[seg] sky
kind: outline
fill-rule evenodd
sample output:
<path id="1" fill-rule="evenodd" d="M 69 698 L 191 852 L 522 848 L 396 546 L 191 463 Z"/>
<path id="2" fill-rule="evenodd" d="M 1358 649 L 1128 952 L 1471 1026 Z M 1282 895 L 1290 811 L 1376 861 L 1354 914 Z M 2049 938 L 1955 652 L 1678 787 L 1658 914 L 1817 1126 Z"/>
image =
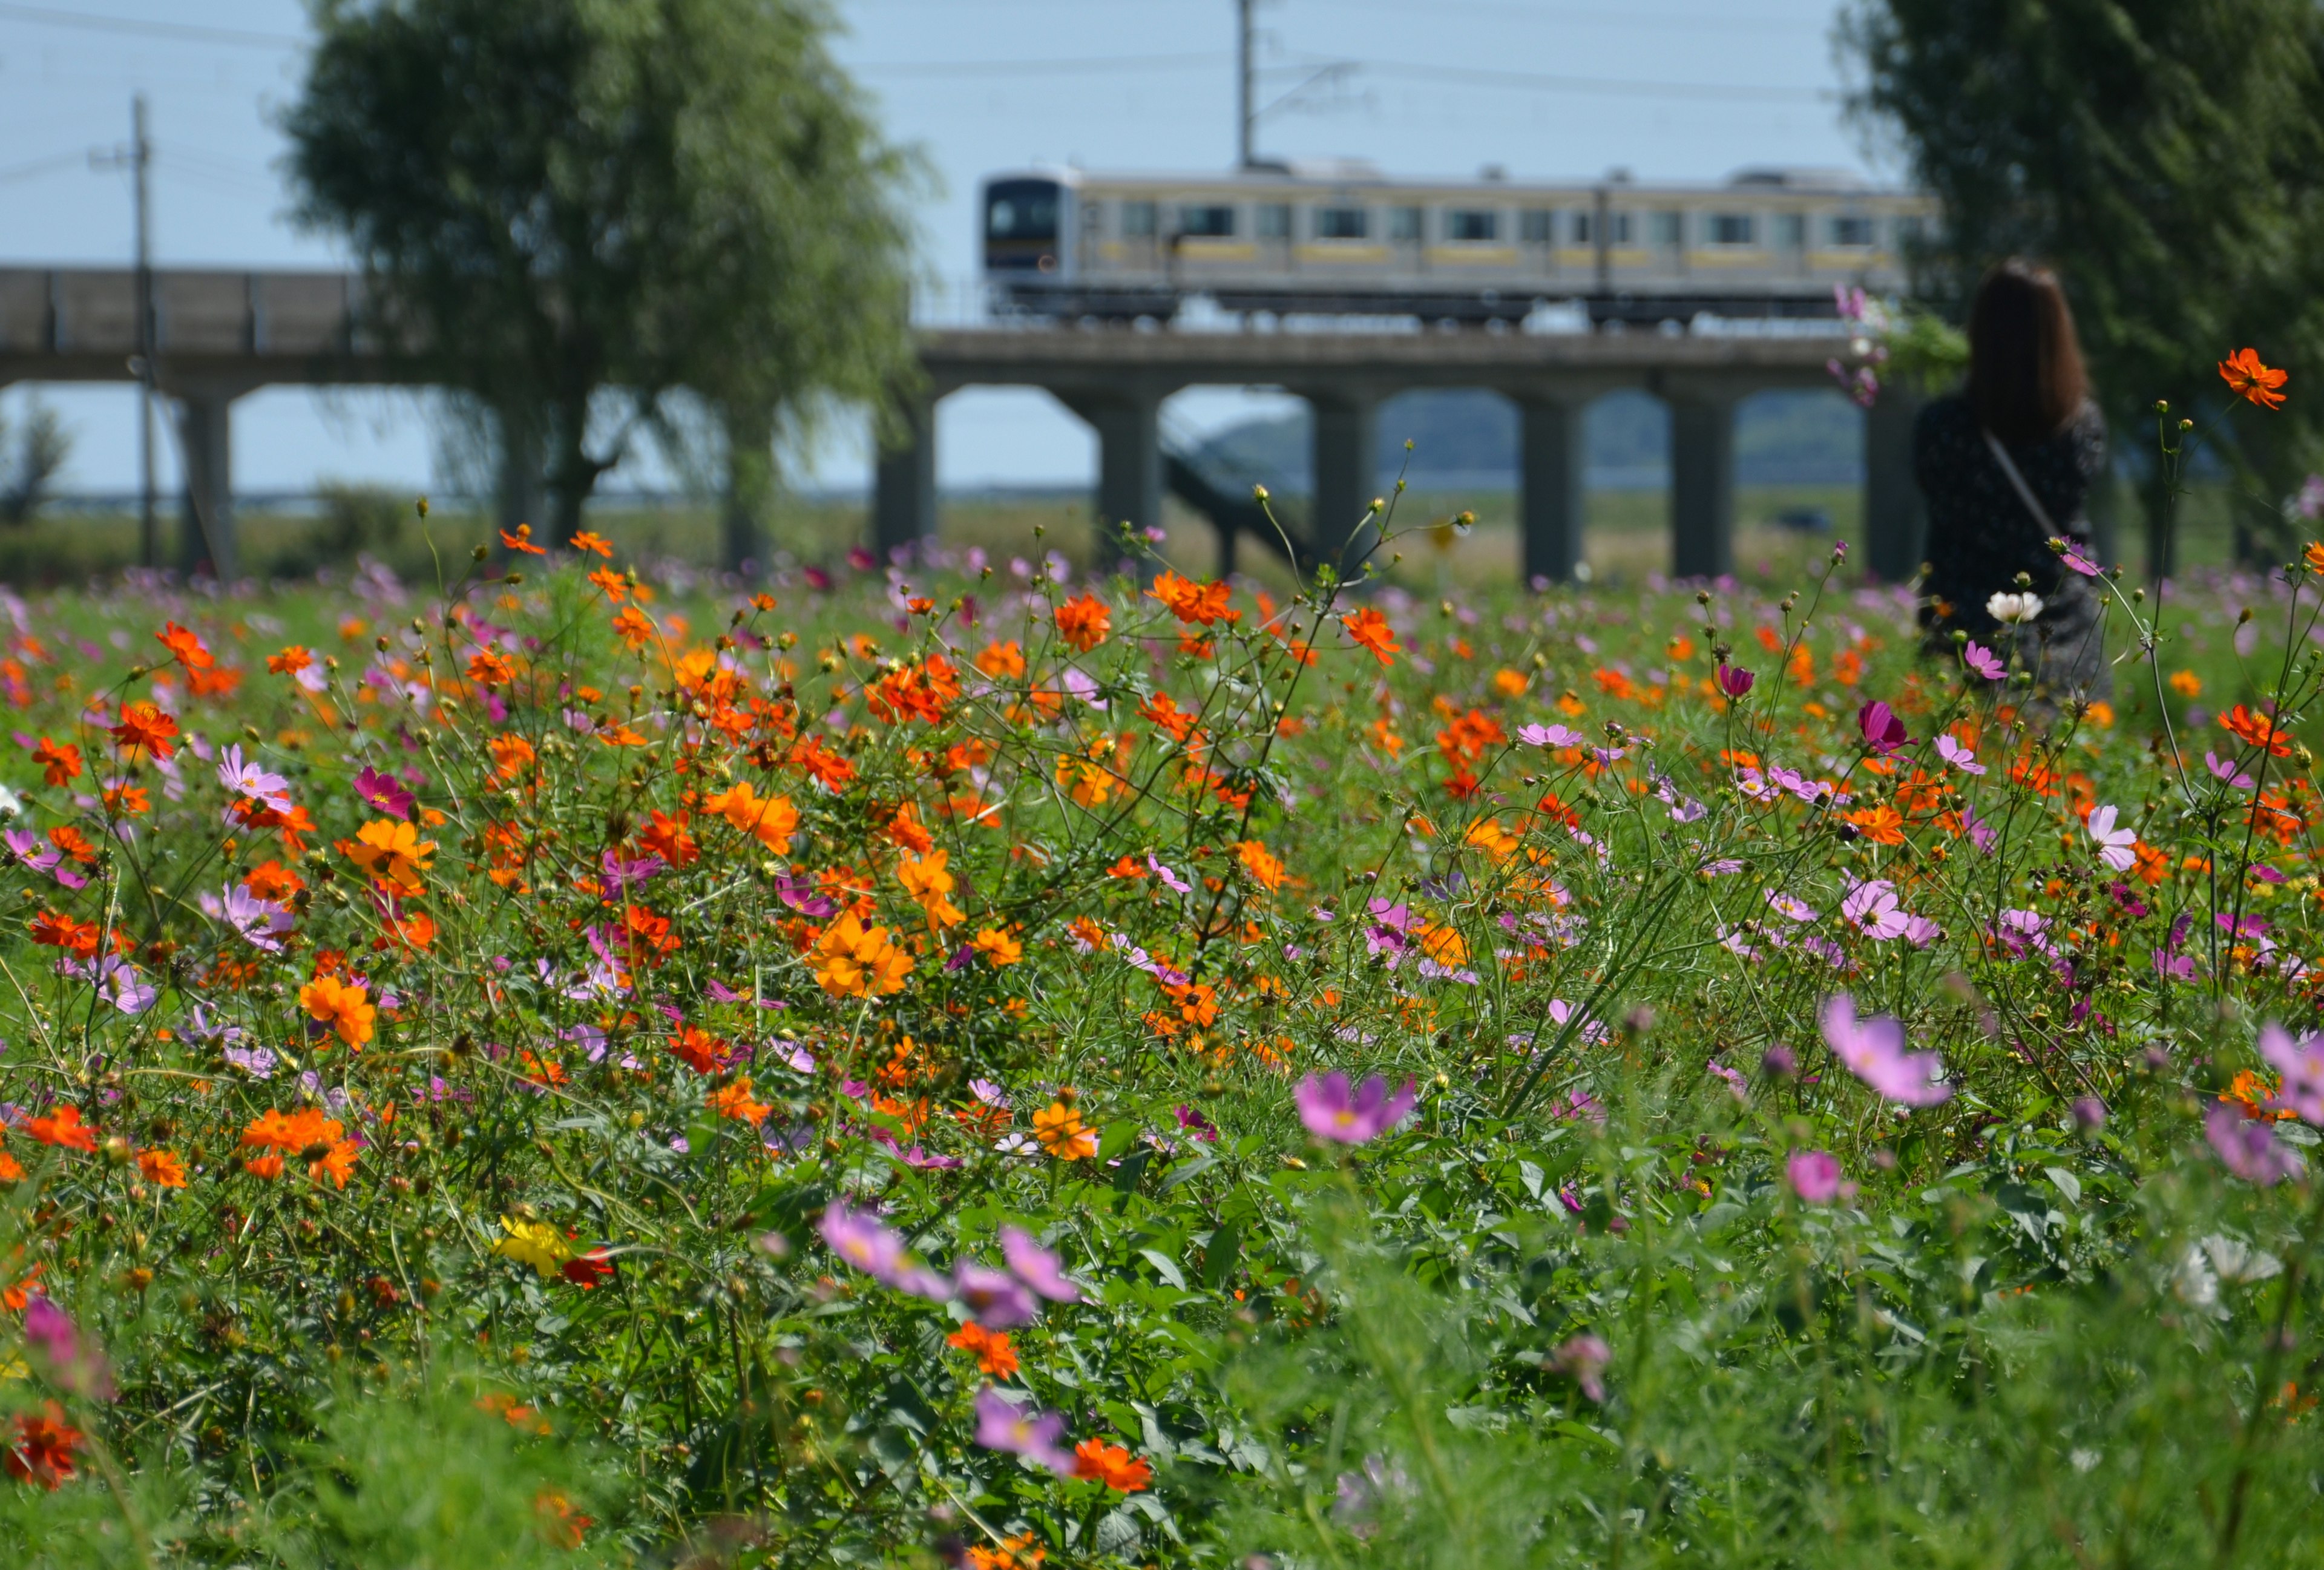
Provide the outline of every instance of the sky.
<path id="1" fill-rule="evenodd" d="M 1745 164 L 1838 165 L 1895 179 L 1897 168 L 1843 118 L 1830 0 L 1258 0 L 1261 154 L 1368 157 L 1395 174 L 1466 175 L 1499 163 L 1514 178 L 1591 176 L 1622 165 L 1643 180 L 1717 179 Z M 327 266 L 345 263 L 342 247 L 290 224 L 277 115 L 298 95 L 309 27 L 301 0 L 0 0 L 0 264 L 125 264 L 134 254 L 129 178 L 89 156 L 127 142 L 132 95 L 149 96 L 153 143 L 153 244 L 159 265 Z M 919 150 L 930 177 L 916 201 L 923 267 L 936 282 L 940 309 L 955 309 L 975 278 L 973 202 L 982 176 L 1030 163 L 1074 163 L 1106 171 L 1224 169 L 1235 157 L 1234 0 L 835 0 L 835 53 L 861 82 L 890 140 Z M 408 392 L 276 389 L 235 405 L 235 482 L 240 493 L 306 492 L 323 481 L 363 480 L 416 489 L 437 482 L 429 412 Z M 1074 484 L 1094 475 L 1095 445 L 1084 426 L 1038 391 L 969 389 L 939 406 L 940 481 L 951 488 Z M 32 390 L 60 411 L 75 441 L 66 489 L 122 493 L 136 484 L 134 398 L 125 389 L 0 389 L 0 419 L 18 419 Z M 1172 422 L 1198 432 L 1284 404 L 1265 390 L 1205 389 L 1173 400 Z M 793 466 L 802 485 L 859 488 L 869 476 L 861 434 L 844 428 Z M 641 459 L 608 483 L 654 485 L 667 479 Z"/>

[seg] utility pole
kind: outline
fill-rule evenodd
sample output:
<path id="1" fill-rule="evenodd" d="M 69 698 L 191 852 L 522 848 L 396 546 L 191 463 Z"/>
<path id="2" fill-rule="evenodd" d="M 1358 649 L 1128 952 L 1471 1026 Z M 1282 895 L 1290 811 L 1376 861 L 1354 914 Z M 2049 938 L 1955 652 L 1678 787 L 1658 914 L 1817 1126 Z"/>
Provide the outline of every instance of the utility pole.
<path id="1" fill-rule="evenodd" d="M 1237 0 L 1239 17 L 1239 106 L 1238 127 L 1239 167 L 1248 170 L 1254 164 L 1255 102 L 1254 96 L 1254 13 L 1256 0 Z"/>
<path id="2" fill-rule="evenodd" d="M 141 480 L 140 501 L 140 563 L 149 568 L 158 564 L 153 415 L 156 394 L 156 324 L 150 238 L 149 168 L 152 152 L 145 97 L 141 93 L 133 97 L 133 140 L 128 145 L 91 151 L 91 167 L 102 170 L 131 169 L 134 182 L 135 352 L 131 366 L 138 380 Z"/>
<path id="3" fill-rule="evenodd" d="M 140 514 L 140 560 L 149 569 L 158 565 L 153 416 L 155 381 L 156 327 L 150 237 L 149 168 L 151 157 L 146 97 L 140 92 L 133 100 L 133 160 L 135 223 L 137 336 L 140 395 L 139 418 L 141 477 Z"/>

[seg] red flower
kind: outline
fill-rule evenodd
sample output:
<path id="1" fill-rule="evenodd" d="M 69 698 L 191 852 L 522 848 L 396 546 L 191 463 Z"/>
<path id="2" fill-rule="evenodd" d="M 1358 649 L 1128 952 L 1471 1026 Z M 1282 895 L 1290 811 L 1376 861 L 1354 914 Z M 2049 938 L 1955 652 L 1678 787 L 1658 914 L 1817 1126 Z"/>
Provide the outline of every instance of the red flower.
<path id="1" fill-rule="evenodd" d="M 2218 364 L 2218 371 L 2234 393 L 2263 408 L 2273 409 L 2282 406 L 2285 396 L 2279 391 L 2289 379 L 2285 371 L 2266 366 L 2260 360 L 2255 348 L 2246 346 Z"/>
<path id="2" fill-rule="evenodd" d="M 40 1416 L 20 1414 L 14 1419 L 14 1437 L 0 1458 L 10 1476 L 53 1491 L 76 1475 L 74 1454 L 83 1436 L 65 1422 L 63 1408 L 54 1400 L 47 1400 Z"/>

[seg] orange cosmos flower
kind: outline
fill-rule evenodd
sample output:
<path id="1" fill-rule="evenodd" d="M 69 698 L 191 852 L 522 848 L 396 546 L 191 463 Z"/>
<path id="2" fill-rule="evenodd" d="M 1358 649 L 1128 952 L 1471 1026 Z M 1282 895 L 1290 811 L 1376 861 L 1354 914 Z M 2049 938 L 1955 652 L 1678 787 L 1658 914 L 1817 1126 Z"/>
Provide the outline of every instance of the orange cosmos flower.
<path id="1" fill-rule="evenodd" d="M 818 957 L 816 982 L 833 996 L 858 997 L 892 994 L 901 991 L 916 962 L 892 942 L 888 928 L 876 926 L 866 928 L 852 911 L 828 926 L 817 939 L 814 952 Z"/>
<path id="2" fill-rule="evenodd" d="M 190 671 L 211 669 L 215 662 L 214 658 L 197 634 L 170 620 L 163 631 L 155 634 L 156 640 L 169 649 L 172 659 Z"/>
<path id="3" fill-rule="evenodd" d="M 1029 1529 L 1002 1540 L 997 1547 L 972 1546 L 966 1551 L 970 1570 L 1038 1570 L 1046 1559 L 1046 1547 L 1038 1542 L 1036 1533 Z"/>
<path id="4" fill-rule="evenodd" d="M 45 910 L 31 922 L 31 936 L 36 944 L 62 948 L 78 957 L 87 958 L 95 955 L 99 944 L 100 929 L 96 923 L 79 921 L 63 913 Z"/>
<path id="5" fill-rule="evenodd" d="M 1075 1445 L 1075 1477 L 1101 1481 L 1110 1489 L 1127 1493 L 1143 1491 L 1150 1484 L 1151 1466 L 1145 1460 L 1134 1457 L 1127 1448 L 1093 1438 Z"/>
<path id="6" fill-rule="evenodd" d="M 366 985 L 345 984 L 334 976 L 321 975 L 301 988 L 299 1001 L 314 1021 L 329 1025 L 341 1040 L 350 1048 L 358 1049 L 372 1039 L 376 1009 L 368 1000 Z"/>
<path id="7" fill-rule="evenodd" d="M 937 850 L 924 857 L 899 857 L 896 876 L 908 895 L 920 904 L 932 927 L 947 928 L 960 924 L 966 915 L 952 904 L 947 897 L 956 885 L 956 880 L 947 869 L 948 851 Z"/>
<path id="8" fill-rule="evenodd" d="M 180 733 L 176 719 L 151 702 L 142 701 L 121 705 L 118 723 L 109 729 L 122 753 L 134 762 L 142 753 L 149 753 L 157 759 L 167 760 L 174 751 L 172 739 Z"/>
<path id="9" fill-rule="evenodd" d="M 652 622 L 636 605 L 629 605 L 621 610 L 613 620 L 613 629 L 629 649 L 635 651 L 655 638 L 657 631 Z"/>
<path id="10" fill-rule="evenodd" d="M 2218 364 L 2218 372 L 2235 394 L 2264 409 L 2279 408 L 2285 400 L 2280 390 L 2288 381 L 2288 372 L 2264 365 L 2254 348 L 2246 346 Z"/>
<path id="11" fill-rule="evenodd" d="M 142 1178 L 157 1187 L 183 1188 L 188 1186 L 187 1175 L 181 1159 L 171 1151 L 160 1150 L 150 1150 L 138 1152 L 137 1163 Z"/>
<path id="12" fill-rule="evenodd" d="M 80 749 L 73 743 L 55 743 L 44 734 L 32 754 L 33 762 L 43 766 L 45 782 L 51 786 L 61 786 L 82 773 L 84 766 Z"/>
<path id="13" fill-rule="evenodd" d="M 1003 967 L 1019 963 L 1022 959 L 1023 948 L 1021 942 L 999 929 L 986 928 L 980 931 L 973 941 L 973 947 L 996 967 Z"/>
<path id="14" fill-rule="evenodd" d="M 2273 756 L 2282 757 L 2290 755 L 2291 747 L 2273 718 L 2266 715 L 2255 713 L 2243 705 L 2237 703 L 2230 712 L 2218 716 L 2218 724 L 2247 745 L 2266 748 Z"/>
<path id="15" fill-rule="evenodd" d="M 755 1127 L 763 1122 L 771 1111 L 771 1106 L 752 1100 L 752 1084 L 749 1076 L 742 1076 L 727 1086 L 711 1091 L 705 1099 L 707 1107 L 723 1118 L 744 1121 Z"/>
<path id="16" fill-rule="evenodd" d="M 355 842 L 339 841 L 339 849 L 365 870 L 379 885 L 407 896 L 423 892 L 422 873 L 427 871 L 437 842 L 420 840 L 415 824 L 381 818 L 361 826 Z"/>
<path id="17" fill-rule="evenodd" d="M 1367 607 L 1341 618 L 1343 626 L 1352 639 L 1370 651 L 1383 666 L 1393 665 L 1393 655 L 1401 649 L 1394 632 L 1380 611 Z"/>
<path id="18" fill-rule="evenodd" d="M 1059 1160 L 1077 1160 L 1094 1157 L 1099 1147 L 1095 1132 L 1084 1126 L 1077 1109 L 1061 1100 L 1033 1114 L 1036 1136 L 1044 1150 Z"/>
<path id="19" fill-rule="evenodd" d="M 612 554 L 611 543 L 594 532 L 585 531 L 576 533 L 571 541 L 571 546 L 577 552 L 593 552 L 608 560 Z"/>
<path id="20" fill-rule="evenodd" d="M 479 686 L 489 688 L 507 684 L 514 679 L 515 671 L 510 661 L 496 651 L 487 648 L 479 650 L 471 656 L 466 667 L 466 678 Z"/>
<path id="21" fill-rule="evenodd" d="M 96 1147 L 93 1129 L 82 1122 L 78 1107 L 66 1103 L 47 1115 L 30 1118 L 23 1124 L 24 1131 L 40 1142 L 65 1149 L 94 1153 Z"/>
<path id="22" fill-rule="evenodd" d="M 1904 818 L 1893 807 L 1884 804 L 1877 807 L 1851 811 L 1844 815 L 1848 822 L 1855 826 L 1865 838 L 1877 845 L 1891 846 L 1904 844 Z"/>
<path id="23" fill-rule="evenodd" d="M 611 605 L 620 605 L 628 596 L 630 586 L 625 577 L 608 568 L 599 568 L 587 574 L 587 580 L 604 593 Z"/>
<path id="24" fill-rule="evenodd" d="M 947 1344 L 971 1353 L 976 1357 L 980 1369 L 987 1374 L 999 1379 L 1012 1378 L 1019 1370 L 1019 1361 L 1008 1333 L 1001 1331 L 990 1331 L 971 1321 L 946 1338 Z"/>
<path id="25" fill-rule="evenodd" d="M 290 645 L 266 659 L 267 669 L 271 673 L 295 675 L 313 665 L 315 661 L 310 652 L 303 646 Z"/>
<path id="26" fill-rule="evenodd" d="M 1285 870 L 1282 863 L 1259 840 L 1237 842 L 1234 847 L 1239 861 L 1254 880 L 1263 887 L 1271 891 L 1279 887 L 1284 881 Z"/>
<path id="27" fill-rule="evenodd" d="M 990 642 L 975 658 L 975 663 L 986 675 L 1000 679 L 1020 678 L 1025 674 L 1027 667 L 1019 644 L 1015 641 Z"/>
<path id="28" fill-rule="evenodd" d="M 504 548 L 518 552 L 534 555 L 546 555 L 546 550 L 530 541 L 530 528 L 529 523 L 521 523 L 513 535 L 505 531 L 501 531 L 500 538 Z"/>
<path id="29" fill-rule="evenodd" d="M 759 797 L 750 780 L 739 780 L 727 790 L 713 794 L 703 802 L 704 811 L 722 817 L 733 828 L 753 836 L 777 855 L 788 854 L 800 818 L 788 796 Z"/>
<path id="30" fill-rule="evenodd" d="M 1239 621 L 1240 613 L 1229 609 L 1230 586 L 1222 581 L 1203 585 L 1167 571 L 1158 577 L 1147 595 L 1165 605 L 1181 623 L 1208 626 L 1222 620 L 1231 623 Z"/>
<path id="31" fill-rule="evenodd" d="M 84 1436 L 68 1424 L 63 1406 L 52 1399 L 44 1401 L 40 1416 L 22 1412 L 13 1419 L 13 1435 L 0 1429 L 0 1464 L 15 1481 L 35 1483 L 51 1492 L 78 1474 L 74 1454 Z"/>
<path id="32" fill-rule="evenodd" d="M 25 1174 L 22 1165 L 5 1150 L 0 1150 L 0 1181 L 14 1183 L 23 1178 Z M 14 1304 L 9 1304 L 11 1307 L 19 1307 Z"/>
<path id="33" fill-rule="evenodd" d="M 1105 604 L 1093 596 L 1084 595 L 1058 606 L 1055 613 L 1055 623 L 1061 635 L 1078 651 L 1087 652 L 1106 641 L 1111 630 L 1111 611 Z"/>
<path id="34" fill-rule="evenodd" d="M 306 1160 L 310 1180 L 318 1184 L 327 1178 L 343 1190 L 351 1173 L 360 1147 L 344 1137 L 344 1125 L 318 1108 L 307 1107 L 289 1113 L 270 1110 L 250 1122 L 241 1138 L 242 1147 L 267 1151 L 264 1155 L 245 1158 L 244 1166 L 252 1175 L 269 1179 L 281 1175 L 287 1155 Z"/>

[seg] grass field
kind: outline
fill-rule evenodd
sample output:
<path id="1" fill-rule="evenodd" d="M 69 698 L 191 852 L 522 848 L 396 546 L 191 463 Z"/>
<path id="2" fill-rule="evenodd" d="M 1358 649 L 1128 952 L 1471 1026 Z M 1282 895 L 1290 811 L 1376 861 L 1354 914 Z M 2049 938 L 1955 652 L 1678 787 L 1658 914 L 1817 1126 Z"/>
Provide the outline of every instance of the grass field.
<path id="1" fill-rule="evenodd" d="M 2315 574 L 2191 573 L 2166 605 L 2105 578 L 2116 684 L 2101 704 L 2044 688 L 2034 632 L 1923 660 L 1905 595 L 1836 569 L 1825 543 L 1754 527 L 1734 586 L 1662 586 L 1647 497 L 1596 497 L 1587 588 L 1517 593 L 1505 498 L 1448 551 L 1425 528 L 1463 498 L 1415 498 L 1392 580 L 1350 597 L 1268 576 L 1209 585 L 1201 539 L 1148 589 L 1042 568 L 1089 538 L 1071 504 L 951 509 L 938 560 L 856 569 L 846 509 L 788 511 L 788 564 L 753 586 L 698 572 L 707 514 L 604 515 L 604 554 L 493 560 L 474 520 L 432 519 L 448 586 L 394 507 L 248 530 L 253 559 L 308 560 L 305 575 L 237 598 L 159 582 L 14 594 L 0 679 L 15 744 L 0 749 L 0 1555 L 32 1565 L 1434 1566 L 2258 1566 L 2319 1563 L 2324 1117 Z M 310 575 L 318 538 L 388 559 L 401 578 Z M 46 523 L 9 548 L 67 541 L 94 571 L 119 531 Z"/>

